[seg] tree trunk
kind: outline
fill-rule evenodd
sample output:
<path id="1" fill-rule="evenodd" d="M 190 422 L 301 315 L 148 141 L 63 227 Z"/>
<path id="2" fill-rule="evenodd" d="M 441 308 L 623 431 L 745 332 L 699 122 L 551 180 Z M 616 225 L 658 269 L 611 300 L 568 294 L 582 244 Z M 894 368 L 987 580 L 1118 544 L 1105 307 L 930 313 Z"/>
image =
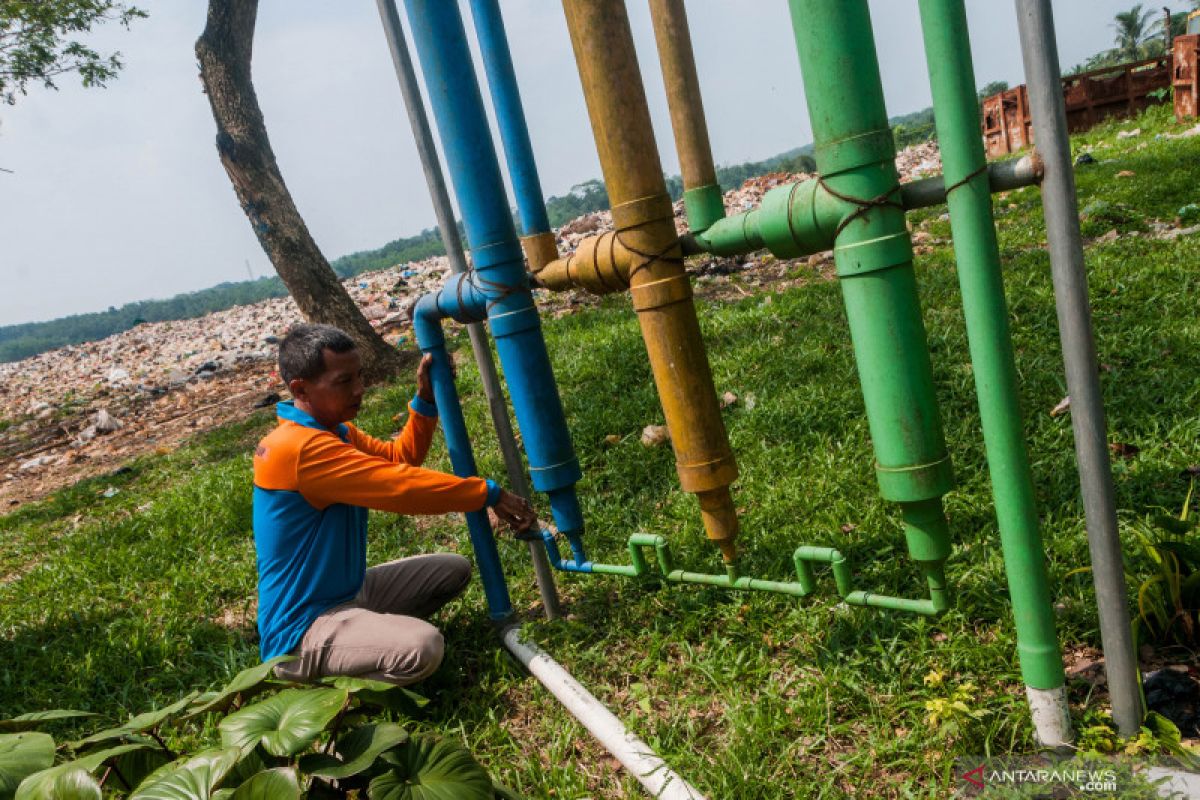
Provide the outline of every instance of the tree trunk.
<path id="1" fill-rule="evenodd" d="M 362 357 L 366 381 L 376 383 L 415 363 L 415 353 L 403 353 L 389 346 L 371 327 L 336 275 L 314 241 L 294 203 L 275 160 L 251 78 L 252 47 L 258 0 L 210 0 L 206 29 L 196 43 L 200 74 L 217 126 L 216 147 L 239 200 L 261 244 L 303 315 L 310 321 L 335 325 L 355 339 Z"/>

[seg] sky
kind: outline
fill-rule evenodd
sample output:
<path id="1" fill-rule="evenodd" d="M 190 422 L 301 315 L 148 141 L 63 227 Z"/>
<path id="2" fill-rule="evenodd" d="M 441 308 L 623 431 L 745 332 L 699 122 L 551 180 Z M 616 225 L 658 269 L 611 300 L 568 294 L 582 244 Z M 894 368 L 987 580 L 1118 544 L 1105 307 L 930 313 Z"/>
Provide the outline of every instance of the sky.
<path id="1" fill-rule="evenodd" d="M 0 325 L 57 318 L 274 273 L 251 230 L 214 149 L 215 125 L 200 83 L 193 47 L 204 26 L 207 3 L 202 0 L 140 0 L 150 16 L 126 30 L 112 25 L 97 29 L 86 41 L 102 51 L 120 50 L 126 67 L 107 89 L 84 89 L 70 76 L 61 77 L 59 92 L 34 87 L 13 106 L 0 106 L 0 169 L 0 204 Z M 327 258 L 373 249 L 436 224 L 376 7 L 371 0 L 260 0 L 252 76 L 279 166 L 302 216 Z M 714 156 L 719 165 L 762 159 L 812 141 L 787 5 L 783 0 L 688 0 L 687 7 Z M 554 0 L 500 0 L 544 193 L 553 197 L 601 174 L 560 1 Z M 909 113 L 931 104 L 916 0 L 870 0 L 889 115 Z M 977 81 L 1024 82 L 1012 0 L 967 0 Z M 1129 0 L 1054 0 L 1061 60 L 1066 68 L 1113 43 L 1112 15 L 1133 5 Z M 672 175 L 678 168 L 646 1 L 627 2 L 663 166 Z M 475 41 L 467 2 L 462 3 L 469 40 Z"/>

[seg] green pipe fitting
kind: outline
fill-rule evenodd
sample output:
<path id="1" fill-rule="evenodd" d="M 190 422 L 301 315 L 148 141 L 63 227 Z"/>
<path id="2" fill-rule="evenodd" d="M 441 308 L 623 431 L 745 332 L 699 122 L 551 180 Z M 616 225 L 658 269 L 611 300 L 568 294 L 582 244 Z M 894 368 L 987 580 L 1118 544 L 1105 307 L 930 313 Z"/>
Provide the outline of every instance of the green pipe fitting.
<path id="1" fill-rule="evenodd" d="M 834 235 L 843 219 L 856 212 L 858 207 L 834 197 L 816 178 L 807 181 L 783 185 L 768 191 L 759 207 L 715 222 L 707 231 L 692 234 L 688 254 L 706 252 L 721 256 L 741 255 L 765 248 L 779 258 L 793 258 L 833 249 Z"/>
<path id="2" fill-rule="evenodd" d="M 706 585 L 736 590 L 758 591 L 804 597 L 814 592 L 816 585 L 811 563 L 828 564 L 831 568 L 839 596 L 848 604 L 909 612 L 932 616 L 943 612 L 949 607 L 943 568 L 944 559 L 919 561 L 930 588 L 930 599 L 920 600 L 896 597 L 853 589 L 850 563 L 840 551 L 830 547 L 799 546 L 792 556 L 798 579 L 794 582 L 774 581 L 741 576 L 735 563 L 727 563 L 725 575 L 693 572 L 677 568 L 667 539 L 661 535 L 638 533 L 630 537 L 628 547 L 631 557 L 631 565 L 621 565 L 592 563 L 592 573 L 618 575 L 626 577 L 643 577 L 652 573 L 641 550 L 654 547 L 661 577 L 670 582 Z M 940 501 L 935 501 L 935 507 L 917 508 L 913 513 L 917 522 L 926 523 L 920 516 L 922 511 L 926 516 L 940 512 Z M 924 555 L 936 555 L 943 546 L 948 554 L 949 543 L 948 531 L 944 541 L 921 551 Z"/>
<path id="3" fill-rule="evenodd" d="M 725 257 L 743 255 L 763 248 L 764 244 L 759 227 L 759 210 L 753 210 L 720 219 L 715 222 L 705 231 L 690 236 L 681 241 L 685 246 L 685 255 L 704 253 Z"/>
<path id="4" fill-rule="evenodd" d="M 591 566 L 591 571 L 599 574 L 607 574 L 618 575 L 626 577 L 638 577 L 646 573 L 643 563 L 643 567 L 640 571 L 637 564 L 629 565 L 617 565 L 611 564 L 593 563 Z"/>
<path id="5" fill-rule="evenodd" d="M 683 196 L 689 229 L 695 232 L 703 232 L 725 216 L 723 196 L 719 185 L 714 183 L 686 190 Z"/>
<path id="6" fill-rule="evenodd" d="M 701 228 L 689 218 L 690 232 L 681 238 L 685 256 L 709 254 L 725 257 L 745 255 L 766 248 L 776 257 L 793 258 L 833 249 L 834 234 L 844 218 L 858 210 L 857 206 L 838 199 L 817 179 L 800 183 L 792 183 L 769 190 L 759 207 L 707 225 Z M 988 164 L 986 176 L 978 176 L 981 183 L 986 179 L 989 194 L 1039 184 L 1044 166 L 1035 154 L 1015 161 Z M 900 185 L 899 199 L 907 211 L 945 203 L 947 183 L 944 176 L 936 176 Z M 888 263 L 903 263 L 894 259 Z M 779 201 L 786 196 L 789 202 Z"/>

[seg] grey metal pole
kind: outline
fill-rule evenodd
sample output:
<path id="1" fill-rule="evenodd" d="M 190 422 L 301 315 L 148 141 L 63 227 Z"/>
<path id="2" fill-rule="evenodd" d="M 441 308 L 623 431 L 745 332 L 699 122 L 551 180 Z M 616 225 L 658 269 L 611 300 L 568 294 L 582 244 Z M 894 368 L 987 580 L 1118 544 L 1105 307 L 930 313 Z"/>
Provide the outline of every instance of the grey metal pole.
<path id="1" fill-rule="evenodd" d="M 1144 716 L 1132 635 L 1122 553 L 1118 532 L 1111 467 L 1107 445 L 1106 425 L 1092 325 L 1075 187 L 1052 9 L 1050 0 L 1015 0 L 1037 152 L 1043 158 L 1045 173 L 1042 185 L 1044 213 L 1079 472 L 1086 519 L 1108 685 L 1115 721 L 1122 736 L 1137 734 Z"/>
<path id="2" fill-rule="evenodd" d="M 417 81 L 394 0 L 376 0 L 436 215 L 442 240 L 453 272 L 466 272 L 467 266 L 461 240 Z M 532 499 L 532 493 L 524 471 L 487 336 L 481 323 L 471 323 L 467 328 L 512 490 L 527 499 Z M 555 580 L 541 541 L 529 541 L 528 545 L 545 614 L 548 619 L 557 619 L 561 614 Z"/>

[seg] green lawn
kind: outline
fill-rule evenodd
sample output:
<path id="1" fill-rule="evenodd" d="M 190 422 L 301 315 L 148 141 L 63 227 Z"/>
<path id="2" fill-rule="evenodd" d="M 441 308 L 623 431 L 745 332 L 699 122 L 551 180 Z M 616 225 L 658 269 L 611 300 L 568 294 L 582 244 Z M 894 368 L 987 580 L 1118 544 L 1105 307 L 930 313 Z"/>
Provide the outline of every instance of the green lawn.
<path id="1" fill-rule="evenodd" d="M 713 798 L 880 796 L 945 796 L 954 756 L 1030 751 L 1033 741 L 1019 671 L 951 249 L 941 244 L 917 265 L 941 409 L 959 486 L 945 498 L 957 547 L 947 567 L 954 591 L 953 609 L 937 621 L 837 604 L 830 574 L 817 574 L 821 592 L 805 601 L 689 586 L 650 588 L 616 577 L 559 575 L 568 618 L 529 626 L 536 638 L 677 770 Z M 251 444 L 272 424 L 266 412 L 245 423 L 213 432 L 169 456 L 143 459 L 119 476 L 86 482 L 0 518 L 0 716 L 53 707 L 89 709 L 113 719 L 166 702 L 193 688 L 214 688 L 258 659 L 251 617 L 255 578 L 250 523 Z M 742 515 L 745 574 L 789 581 L 791 553 L 799 542 L 837 546 L 853 560 L 858 585 L 910 596 L 919 588 L 894 507 L 878 498 L 867 427 L 837 284 L 816 280 L 781 293 L 754 287 L 738 302 L 698 304 L 718 391 L 739 395 L 724 416 L 742 472 L 734 493 Z M 1110 441 L 1130 446 L 1114 465 L 1120 518 L 1134 587 L 1154 573 L 1137 532 L 1152 534 L 1154 517 L 1179 512 L 1189 489 L 1186 467 L 1200 463 L 1200 236 L 1166 241 L 1132 235 L 1089 247 L 1088 261 Z M 669 446 L 647 450 L 637 440 L 642 426 L 663 423 L 636 321 L 624 296 L 544 325 L 585 479 L 579 486 L 594 560 L 624 562 L 624 541 L 636 530 L 667 534 L 681 564 L 702 571 L 720 570 L 691 496 L 679 492 Z M 440 619 L 449 640 L 446 664 L 424 687 L 433 699 L 423 725 L 460 736 L 494 774 L 534 798 L 635 797 L 639 790 L 537 683 L 523 676 L 496 644 L 478 584 Z M 1026 426 L 1063 645 L 1099 645 L 1088 559 L 1068 415 L 1049 415 L 1065 392 L 1038 190 L 1026 189 L 996 200 Z M 1200 137 L 1170 140 L 1156 135 L 1183 129 L 1157 109 L 1136 122 L 1105 125 L 1076 140 L 1100 162 L 1078 171 L 1082 206 L 1102 202 L 1085 225 L 1089 235 L 1145 229 L 1199 199 Z M 375 515 L 370 558 L 380 560 L 433 549 L 470 550 L 460 519 L 416 520 Z M 504 475 L 466 337 L 459 335 L 461 387 L 482 473 Z M 374 434 L 386 435 L 414 386 L 407 380 L 372 393 L 360 422 Z M 538 601 L 524 543 L 501 542 L 516 607 L 525 613 Z M 1080 726 L 1100 720 L 1106 703 L 1077 681 L 1070 692 Z M 928 724 L 926 702 L 953 698 L 957 690 L 971 711 L 935 728 Z M 940 207 L 912 215 L 914 224 L 945 240 L 950 229 Z M 1141 137 L 1117 140 L 1116 131 L 1141 126 Z M 431 465 L 449 467 L 439 444 Z"/>

